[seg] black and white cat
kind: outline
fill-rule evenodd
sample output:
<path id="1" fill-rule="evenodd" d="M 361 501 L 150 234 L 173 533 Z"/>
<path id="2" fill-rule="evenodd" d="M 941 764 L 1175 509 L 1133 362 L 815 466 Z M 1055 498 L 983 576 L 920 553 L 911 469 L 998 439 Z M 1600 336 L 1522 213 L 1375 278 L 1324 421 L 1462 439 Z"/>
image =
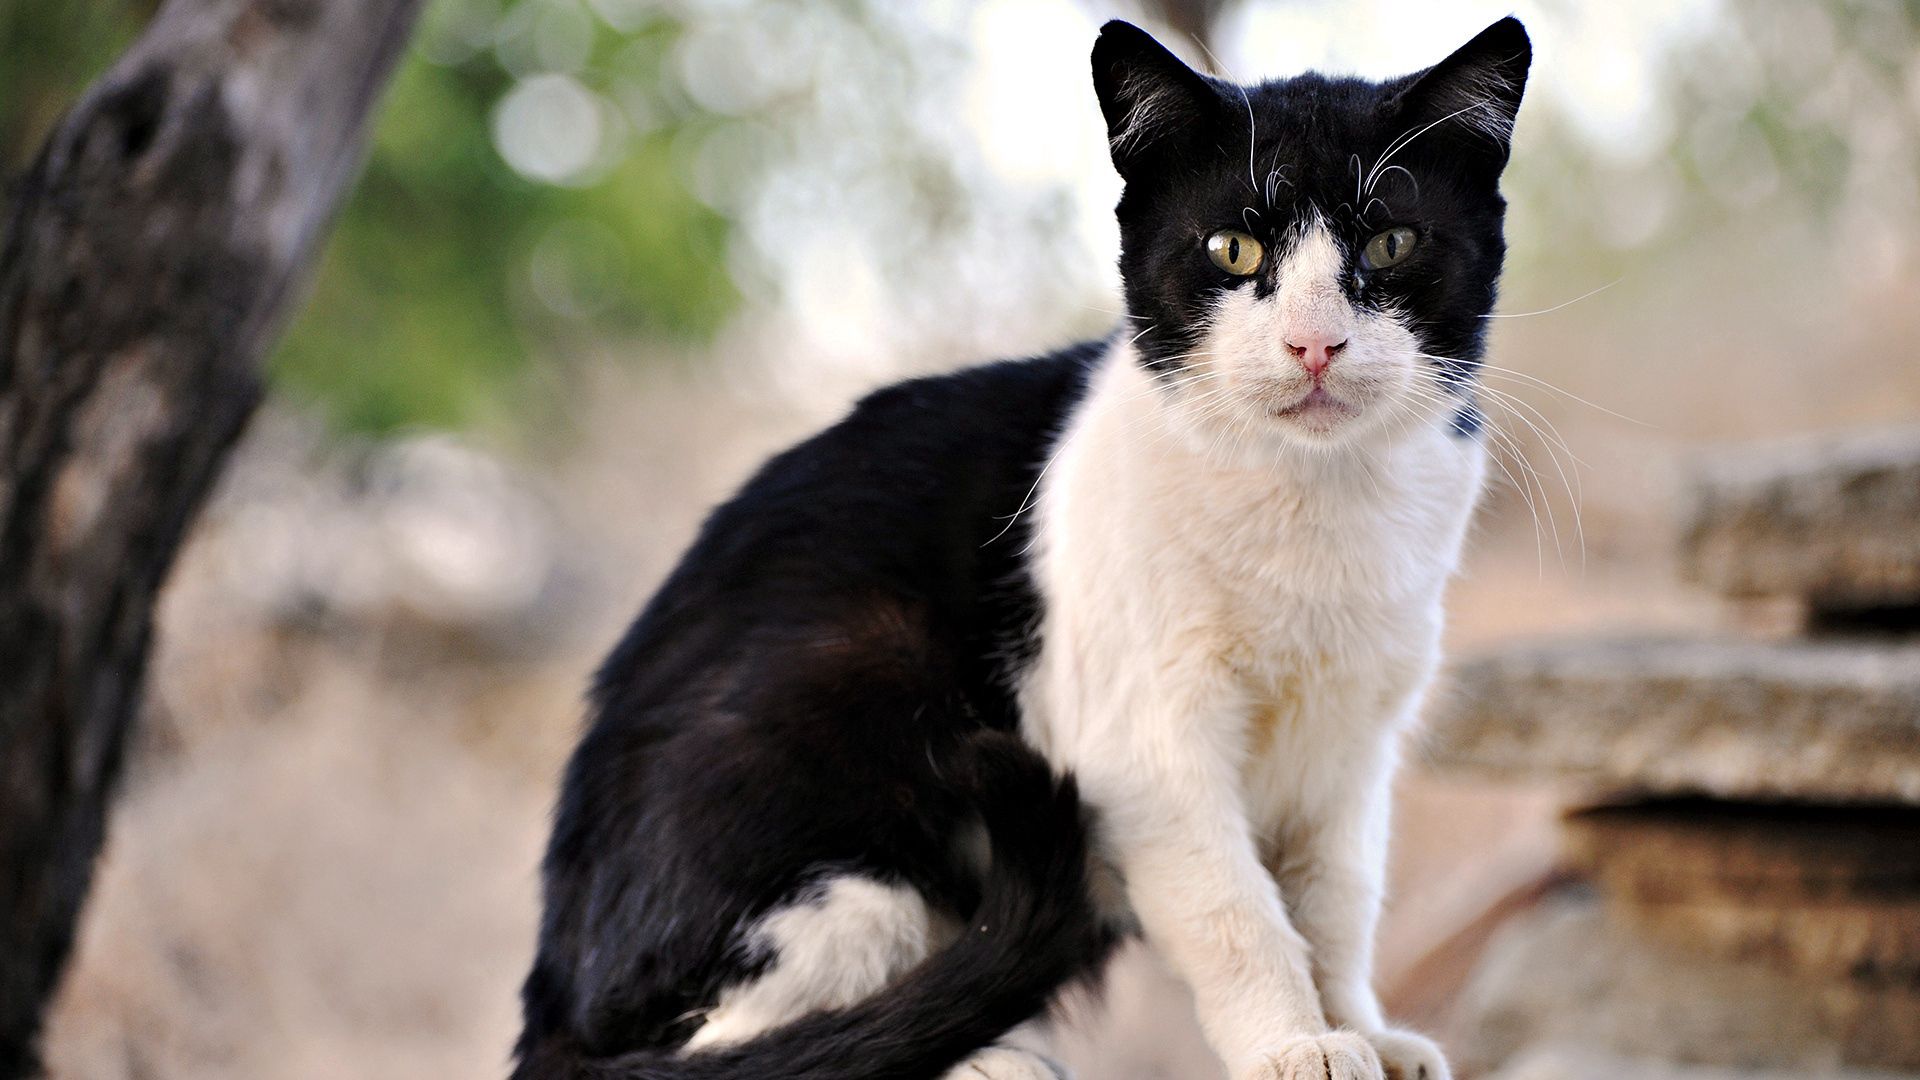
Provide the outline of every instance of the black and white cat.
<path id="1" fill-rule="evenodd" d="M 1309 74 L 1245 88 L 1195 73 L 1136 27 L 1108 23 L 1093 50 L 1093 73 L 1124 191 L 1118 209 L 1128 323 L 1110 341 L 905 383 L 872 394 L 839 424 L 775 458 L 712 518 L 598 675 L 591 725 L 569 767 L 546 866 L 546 911 L 518 1049 L 520 1078 L 1046 1078 L 1057 1072 L 1028 1040 L 1063 989 L 1096 979 L 1115 939 L 1135 933 L 1191 986 L 1204 1032 L 1234 1080 L 1445 1080 L 1449 1070 L 1432 1042 L 1388 1027 L 1369 981 L 1397 752 L 1437 664 L 1443 599 L 1484 474 L 1472 386 L 1504 253 L 1501 174 L 1531 57 L 1525 30 L 1507 18 L 1429 70 L 1382 83 Z"/>

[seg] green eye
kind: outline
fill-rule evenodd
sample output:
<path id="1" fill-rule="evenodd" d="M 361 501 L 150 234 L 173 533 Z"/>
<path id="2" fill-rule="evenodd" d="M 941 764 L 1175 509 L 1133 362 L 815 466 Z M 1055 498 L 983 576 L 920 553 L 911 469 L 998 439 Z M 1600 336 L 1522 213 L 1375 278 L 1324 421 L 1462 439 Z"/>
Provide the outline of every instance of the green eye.
<path id="1" fill-rule="evenodd" d="M 1222 230 L 1209 235 L 1206 240 L 1206 250 L 1212 262 L 1223 271 L 1238 276 L 1251 275 L 1259 268 L 1263 260 L 1264 250 L 1260 242 L 1249 234 L 1235 230 Z"/>
<path id="2" fill-rule="evenodd" d="M 1396 227 L 1377 234 L 1368 241 L 1363 251 L 1363 261 L 1369 269 L 1382 269 L 1403 262 L 1416 247 L 1417 235 L 1413 229 L 1406 227 Z"/>

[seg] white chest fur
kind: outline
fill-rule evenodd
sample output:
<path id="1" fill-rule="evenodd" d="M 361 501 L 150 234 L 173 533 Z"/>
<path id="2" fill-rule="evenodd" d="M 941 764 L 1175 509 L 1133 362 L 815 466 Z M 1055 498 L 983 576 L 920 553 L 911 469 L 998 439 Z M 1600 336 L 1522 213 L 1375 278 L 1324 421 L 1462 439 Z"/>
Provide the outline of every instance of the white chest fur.
<path id="1" fill-rule="evenodd" d="M 1231 764 L 1248 821 L 1263 836 L 1282 830 L 1289 816 L 1337 794 L 1355 769 L 1380 770 L 1436 663 L 1443 597 L 1482 478 L 1483 451 L 1475 440 L 1452 437 L 1439 422 L 1366 445 L 1287 454 L 1209 444 L 1185 432 L 1165 411 L 1153 381 L 1123 346 L 1108 355 L 1042 482 L 1033 566 L 1046 604 L 1041 653 L 1022 692 L 1028 735 L 1056 763 L 1081 773 L 1091 799 L 1125 799 L 1129 757 L 1158 754 L 1205 755 Z"/>

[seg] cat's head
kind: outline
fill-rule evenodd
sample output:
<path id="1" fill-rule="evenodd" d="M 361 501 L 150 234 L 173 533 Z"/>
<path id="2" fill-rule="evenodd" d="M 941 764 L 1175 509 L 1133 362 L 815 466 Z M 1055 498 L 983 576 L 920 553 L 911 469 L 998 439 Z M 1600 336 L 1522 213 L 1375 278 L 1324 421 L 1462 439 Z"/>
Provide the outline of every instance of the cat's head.
<path id="1" fill-rule="evenodd" d="M 1312 74 L 1244 87 L 1194 72 L 1142 30 L 1118 20 L 1105 25 L 1093 50 L 1093 75 L 1124 190 L 1118 206 L 1128 325 L 1123 329 L 1181 421 L 1221 445 L 1325 448 L 1387 438 L 1423 425 L 1443 424 L 1468 433 L 1478 425 L 1470 396 L 1504 255 L 1504 202 L 1498 188 L 1532 53 L 1520 21 L 1508 17 L 1427 70 L 1382 82 Z"/>

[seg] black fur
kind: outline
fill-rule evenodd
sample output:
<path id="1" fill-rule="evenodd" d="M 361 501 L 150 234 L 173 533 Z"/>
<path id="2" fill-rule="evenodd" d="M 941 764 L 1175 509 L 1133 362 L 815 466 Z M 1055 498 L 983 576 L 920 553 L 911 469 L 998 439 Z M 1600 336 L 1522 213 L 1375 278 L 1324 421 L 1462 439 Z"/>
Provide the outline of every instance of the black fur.
<path id="1" fill-rule="evenodd" d="M 1032 651 L 1041 600 L 1024 564 L 1038 474 L 1107 343 L 1089 343 L 1057 354 L 907 382 L 869 396 L 841 423 L 775 458 L 709 519 L 695 543 L 605 663 L 593 688 L 591 724 L 568 768 L 544 871 L 546 907 L 535 964 L 525 986 L 518 1080 L 934 1077 L 1042 1008 L 1060 986 L 1097 968 L 1109 940 L 1086 889 L 1088 832 L 1070 778 L 1057 780 L 1018 738 L 1014 682 Z M 1497 180 L 1506 144 L 1444 123 L 1395 159 L 1419 179 L 1386 178 L 1375 203 L 1353 206 L 1351 155 L 1370 165 L 1393 139 L 1498 72 L 1516 105 L 1526 63 L 1526 35 L 1509 19 L 1430 71 L 1381 84 L 1309 75 L 1241 90 L 1192 73 L 1136 28 L 1109 23 L 1094 50 L 1094 79 L 1113 134 L 1125 133 L 1144 94 L 1171 110 L 1139 137 L 1115 143 L 1115 162 L 1127 182 L 1119 211 L 1128 307 L 1149 326 L 1140 340 L 1149 366 L 1175 369 L 1208 302 L 1227 284 L 1199 246 L 1208 231 L 1234 226 L 1276 243 L 1310 205 L 1329 217 L 1352 252 L 1387 224 L 1412 224 L 1423 240 L 1407 264 L 1374 273 L 1354 262 L 1354 299 L 1413 312 L 1428 349 L 1467 376 L 1479 355 L 1503 249 Z M 682 1055 L 703 1008 L 768 965 L 744 934 L 762 916 L 846 871 L 912 886 L 968 932 L 866 1003 L 801 1020 L 736 1046 Z M 984 870 L 966 857 L 963 839 L 984 822 L 992 853 Z"/>

